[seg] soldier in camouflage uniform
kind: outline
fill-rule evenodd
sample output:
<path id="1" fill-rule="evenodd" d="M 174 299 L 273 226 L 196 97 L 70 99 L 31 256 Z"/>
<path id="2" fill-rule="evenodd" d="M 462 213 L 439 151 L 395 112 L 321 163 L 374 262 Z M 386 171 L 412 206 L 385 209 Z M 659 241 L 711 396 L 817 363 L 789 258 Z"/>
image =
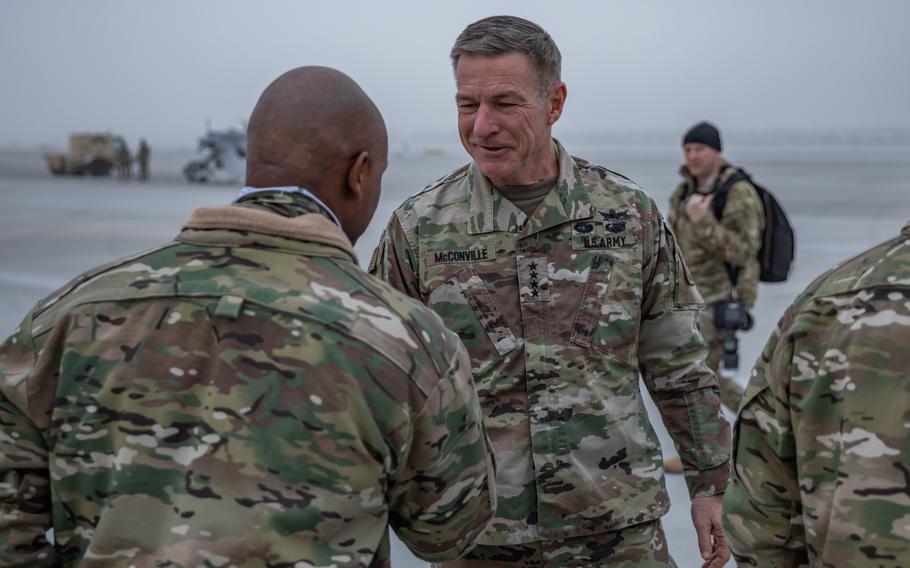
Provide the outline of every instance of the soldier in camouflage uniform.
<path id="1" fill-rule="evenodd" d="M 898 236 L 847 261 L 815 281 L 786 312 L 753 371 L 738 418 L 735 437 L 735 471 L 724 502 L 725 528 L 739 566 L 771 567 L 822 566 L 833 568 L 893 568 L 910 566 L 910 344 L 910 222 Z"/>
<path id="2" fill-rule="evenodd" d="M 682 139 L 686 164 L 679 169 L 683 179 L 671 196 L 668 219 L 699 291 L 708 307 L 700 316 L 700 329 L 709 347 L 708 364 L 719 377 L 722 401 L 733 413 L 737 410 L 744 391 L 734 378 L 722 375 L 720 365 L 723 354 L 723 331 L 715 327 L 713 306 L 718 302 L 734 299 L 740 300 L 751 306 L 755 302 L 759 276 L 758 252 L 760 248 L 764 216 L 762 205 L 754 187 L 746 180 L 737 181 L 730 187 L 721 219 L 716 218 L 710 207 L 716 193 L 738 170 L 723 159 L 720 133 L 712 124 L 702 122 L 692 127 Z M 732 282 L 727 264 L 736 268 L 736 285 Z"/>
<path id="3" fill-rule="evenodd" d="M 118 178 L 127 180 L 130 179 L 131 175 L 132 160 L 130 152 L 124 140 L 121 144 L 118 150 L 117 163 Z"/>
<path id="4" fill-rule="evenodd" d="M 461 141 L 474 160 L 407 200 L 393 215 L 371 264 L 371 271 L 434 309 L 465 343 L 497 461 L 497 513 L 477 547 L 463 559 L 444 566 L 672 566 L 659 519 L 669 508 L 658 440 L 648 420 L 639 387 L 640 371 L 684 460 L 702 552 L 709 566 L 721 566 L 729 556 L 720 525 L 720 499 L 728 477 L 729 426 L 721 416 L 717 381 L 704 362 L 706 350 L 695 323 L 701 302 L 673 239 L 653 201 L 632 182 L 618 174 L 572 157 L 551 136 L 551 127 L 560 115 L 567 90 L 559 78 L 559 52 L 549 35 L 536 24 L 514 17 L 493 17 L 469 25 L 453 47 Z"/>
<path id="5" fill-rule="evenodd" d="M 139 179 L 145 181 L 149 180 L 149 163 L 151 151 L 149 146 L 143 137 L 140 141 L 136 157 L 139 170 L 138 175 Z"/>
<path id="6" fill-rule="evenodd" d="M 204 566 L 389 567 L 389 524 L 416 554 L 428 560 L 453 558 L 470 546 L 489 520 L 495 500 L 490 485 L 494 475 L 465 349 L 434 313 L 358 269 L 352 246 L 373 215 L 386 162 L 386 135 L 380 114 L 356 84 L 338 71 L 303 67 L 283 75 L 264 92 L 250 120 L 247 189 L 235 206 L 196 209 L 173 242 L 86 273 L 37 304 L 0 350 L 0 566 Z"/>

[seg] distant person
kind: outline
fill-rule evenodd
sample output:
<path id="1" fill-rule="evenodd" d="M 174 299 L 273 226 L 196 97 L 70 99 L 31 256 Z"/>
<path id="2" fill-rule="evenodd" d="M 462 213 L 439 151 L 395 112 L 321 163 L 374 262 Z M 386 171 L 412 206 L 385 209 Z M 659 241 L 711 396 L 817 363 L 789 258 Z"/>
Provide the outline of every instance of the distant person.
<path id="1" fill-rule="evenodd" d="M 758 193 L 750 182 L 741 178 L 737 169 L 723 159 L 720 133 L 715 126 L 705 121 L 692 127 L 683 137 L 684 164 L 680 170 L 683 179 L 671 196 L 668 218 L 695 283 L 707 306 L 700 318 L 701 331 L 709 347 L 708 364 L 719 377 L 723 404 L 733 412 L 737 410 L 744 390 L 734 378 L 738 362 L 738 343 L 735 332 L 751 327 L 751 309 L 756 300 L 760 272 L 757 254 L 761 245 L 761 234 L 764 224 L 764 212 Z"/>
<path id="2" fill-rule="evenodd" d="M 136 158 L 139 169 L 138 175 L 141 180 L 145 181 L 149 179 L 149 172 L 150 148 L 143 137 L 141 138 Z"/>
<path id="3" fill-rule="evenodd" d="M 497 16 L 471 23 L 456 40 L 450 56 L 455 71 L 459 134 L 472 161 L 424 189 L 395 210 L 371 264 L 371 271 L 432 308 L 465 341 L 496 456 L 498 509 L 479 545 L 460 560 L 442 564 L 447 567 L 608 566 L 673 566 L 660 520 L 669 507 L 659 446 L 639 389 L 640 373 L 683 457 L 699 548 L 707 566 L 720 567 L 729 557 L 720 522 L 721 497 L 728 477 L 729 427 L 721 414 L 717 380 L 704 363 L 706 348 L 695 324 L 701 299 L 691 282 L 671 235 L 651 198 L 624 176 L 572 157 L 552 136 L 551 128 L 561 115 L 567 91 L 560 77 L 560 52 L 550 35 L 537 24 L 517 17 Z"/>
<path id="4" fill-rule="evenodd" d="M 0 349 L 0 565 L 271 566 L 389 566 L 389 525 L 413 552 L 426 560 L 451 559 L 468 548 L 491 516 L 493 474 L 466 351 L 435 314 L 359 269 L 352 244 L 366 228 L 376 207 L 387 159 L 387 135 L 380 114 L 366 94 L 347 76 L 328 68 L 304 67 L 283 74 L 264 91 L 250 118 L 247 187 L 234 205 L 194 210 L 174 241 L 88 272 L 38 304 Z"/>
<path id="5" fill-rule="evenodd" d="M 899 235 L 839 265 L 812 283 L 785 313 L 754 369 L 737 421 L 735 472 L 724 501 L 725 528 L 740 567 L 819 566 L 835 568 L 894 567 L 910 565 L 910 345 L 910 222 Z"/>
<path id="6" fill-rule="evenodd" d="M 118 153 L 118 157 L 117 168 L 120 179 L 128 180 L 131 176 L 131 169 L 132 161 L 129 149 L 124 142 L 119 148 Z"/>

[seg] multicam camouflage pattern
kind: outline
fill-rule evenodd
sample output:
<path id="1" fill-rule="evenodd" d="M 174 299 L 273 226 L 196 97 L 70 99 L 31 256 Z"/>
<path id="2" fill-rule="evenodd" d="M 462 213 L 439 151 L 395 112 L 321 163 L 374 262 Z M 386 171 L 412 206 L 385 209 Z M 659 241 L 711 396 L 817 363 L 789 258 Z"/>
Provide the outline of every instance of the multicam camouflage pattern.
<path id="1" fill-rule="evenodd" d="M 708 354 L 706 358 L 706 364 L 717 374 L 720 388 L 721 403 L 733 413 L 737 412 L 745 390 L 734 377 L 724 376 L 721 372 L 721 364 L 724 353 L 723 339 L 725 331 L 715 327 L 713 309 L 709 308 L 700 313 L 699 324 L 699 329 L 708 347 Z"/>
<path id="2" fill-rule="evenodd" d="M 728 477 L 729 427 L 720 414 L 717 381 L 704 364 L 705 346 L 695 326 L 701 302 L 673 240 L 652 200 L 623 176 L 572 158 L 557 144 L 561 172 L 554 189 L 530 218 L 492 188 L 475 164 L 459 169 L 405 202 L 393 216 L 371 263 L 371 271 L 434 309 L 466 345 L 497 462 L 497 513 L 480 543 L 515 544 L 611 531 L 659 518 L 669 507 L 658 440 L 647 418 L 639 387 L 640 370 L 684 461 L 689 489 L 694 497 L 722 492 Z"/>
<path id="3" fill-rule="evenodd" d="M 845 262 L 812 284 L 785 314 L 755 367 L 737 423 L 734 478 L 725 496 L 725 530 L 739 566 L 780 567 L 784 566 L 867 567 L 905 567 L 910 565 L 910 337 L 910 223 L 899 236 Z"/>
<path id="4" fill-rule="evenodd" d="M 699 291 L 707 304 L 733 298 L 733 287 L 724 263 L 739 267 L 735 297 L 752 305 L 755 301 L 760 272 L 757 255 L 761 245 L 761 234 L 764 224 L 764 211 L 754 187 L 746 181 L 739 181 L 730 188 L 721 221 L 710 212 L 697 222 L 692 222 L 686 214 L 682 197 L 688 187 L 690 192 L 709 192 L 737 173 L 736 169 L 723 162 L 716 184 L 710 182 L 707 189 L 697 188 L 697 183 L 684 165 L 680 172 L 684 179 L 671 195 L 668 219 Z"/>
<path id="5" fill-rule="evenodd" d="M 463 346 L 436 315 L 358 269 L 349 243 L 336 226 L 317 214 L 288 219 L 238 206 L 197 211 L 175 241 L 84 275 L 39 304 L 0 349 L 0 562 L 5 566 L 323 566 L 389 566 L 389 524 L 416 554 L 428 560 L 453 558 L 468 547 L 492 515 L 491 468 L 481 415 Z M 250 230 L 265 223 L 275 232 Z M 53 528 L 53 543 L 45 540 L 46 529 Z"/>
<path id="6" fill-rule="evenodd" d="M 544 541 L 510 546 L 478 545 L 460 559 L 435 565 L 436 568 L 473 568 L 479 566 L 486 568 L 588 568 L 599 567 L 622 568 L 675 568 L 676 564 L 670 556 L 665 534 L 659 520 L 609 532 L 555 541 Z"/>
<path id="7" fill-rule="evenodd" d="M 234 202 L 236 206 L 241 207 L 267 211 L 288 218 L 296 217 L 306 214 L 316 214 L 324 216 L 328 219 L 334 221 L 333 213 L 328 209 L 326 205 L 315 199 L 310 198 L 299 191 L 289 191 L 285 188 L 281 190 L 275 188 L 261 189 L 245 188 Z"/>

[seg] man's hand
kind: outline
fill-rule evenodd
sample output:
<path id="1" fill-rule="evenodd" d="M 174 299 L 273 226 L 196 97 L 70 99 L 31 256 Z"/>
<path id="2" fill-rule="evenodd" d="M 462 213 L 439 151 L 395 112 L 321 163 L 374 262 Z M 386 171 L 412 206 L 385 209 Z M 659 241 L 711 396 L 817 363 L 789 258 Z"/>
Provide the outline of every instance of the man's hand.
<path id="1" fill-rule="evenodd" d="M 693 498 L 691 505 L 691 514 L 697 535 L 700 554 L 705 561 L 701 568 L 722 568 L 730 558 L 731 553 L 723 532 L 721 519 L 723 494 L 713 496 Z"/>
<path id="2" fill-rule="evenodd" d="M 708 195 L 692 194 L 687 200 L 685 204 L 685 212 L 692 222 L 699 222 L 708 212 L 715 195 L 713 193 Z"/>

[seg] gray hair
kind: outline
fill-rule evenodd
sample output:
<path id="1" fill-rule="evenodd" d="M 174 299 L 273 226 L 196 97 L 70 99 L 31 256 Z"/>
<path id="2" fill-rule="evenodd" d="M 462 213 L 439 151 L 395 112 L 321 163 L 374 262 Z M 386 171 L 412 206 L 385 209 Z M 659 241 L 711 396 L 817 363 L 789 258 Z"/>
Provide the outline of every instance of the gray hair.
<path id="1" fill-rule="evenodd" d="M 552 86 L 560 82 L 561 64 L 561 55 L 555 43 L 549 34 L 534 22 L 513 16 L 491 16 L 468 25 L 458 37 L 450 53 L 453 69 L 457 69 L 458 60 L 462 54 L 474 54 L 494 56 L 517 52 L 527 55 L 535 69 L 541 93 L 545 94 Z"/>

